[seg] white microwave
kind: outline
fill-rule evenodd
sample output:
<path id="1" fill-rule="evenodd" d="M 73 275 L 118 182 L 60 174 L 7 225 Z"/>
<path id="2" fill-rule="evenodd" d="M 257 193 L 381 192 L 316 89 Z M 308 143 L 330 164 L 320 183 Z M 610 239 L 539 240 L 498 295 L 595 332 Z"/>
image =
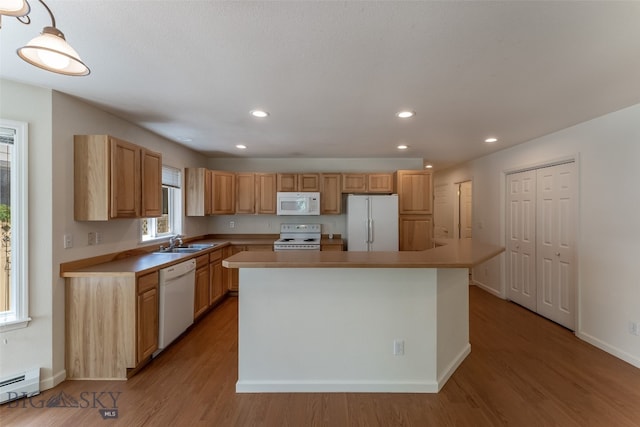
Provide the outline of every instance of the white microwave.
<path id="1" fill-rule="evenodd" d="M 293 192 L 277 192 L 277 215 L 320 215 L 320 192 L 303 192 L 299 193 Z"/>

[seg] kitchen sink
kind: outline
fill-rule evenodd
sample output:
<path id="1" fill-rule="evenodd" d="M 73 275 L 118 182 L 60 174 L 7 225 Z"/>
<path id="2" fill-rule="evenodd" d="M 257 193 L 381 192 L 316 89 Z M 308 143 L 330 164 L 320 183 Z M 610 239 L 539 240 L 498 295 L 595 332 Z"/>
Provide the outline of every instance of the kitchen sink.
<path id="1" fill-rule="evenodd" d="M 218 243 L 203 243 L 199 244 L 190 244 L 189 243 L 188 248 L 207 249 L 214 247 L 218 245 Z"/>
<path id="2" fill-rule="evenodd" d="M 195 253 L 207 249 L 217 246 L 219 244 L 210 243 L 205 244 L 191 244 L 187 246 L 183 246 L 171 248 L 166 248 L 152 252 L 156 254 L 177 253 Z"/>

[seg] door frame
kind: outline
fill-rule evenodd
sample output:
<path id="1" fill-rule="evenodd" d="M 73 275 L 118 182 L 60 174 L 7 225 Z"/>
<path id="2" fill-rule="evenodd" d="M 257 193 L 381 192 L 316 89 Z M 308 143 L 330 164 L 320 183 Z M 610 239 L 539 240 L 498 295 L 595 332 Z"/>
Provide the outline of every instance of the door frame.
<path id="1" fill-rule="evenodd" d="M 574 315 L 575 327 L 574 334 L 578 334 L 581 329 L 581 323 L 580 304 L 581 298 L 580 285 L 581 281 L 580 272 L 580 247 L 578 243 L 581 232 L 580 228 L 581 222 L 581 211 L 580 184 L 581 170 L 580 157 L 579 153 L 574 153 L 576 154 L 564 156 L 549 160 L 505 169 L 501 172 L 500 189 L 500 200 L 502 208 L 500 214 L 500 241 L 502 246 L 506 248 L 507 224 L 506 218 L 507 212 L 507 175 L 515 173 L 555 166 L 574 162 L 577 176 L 576 201 L 575 234 L 576 241 L 575 245 L 575 286 L 574 303 L 575 311 Z M 507 300 L 506 276 L 507 262 L 504 252 L 501 256 L 500 279 L 500 298 Z"/>

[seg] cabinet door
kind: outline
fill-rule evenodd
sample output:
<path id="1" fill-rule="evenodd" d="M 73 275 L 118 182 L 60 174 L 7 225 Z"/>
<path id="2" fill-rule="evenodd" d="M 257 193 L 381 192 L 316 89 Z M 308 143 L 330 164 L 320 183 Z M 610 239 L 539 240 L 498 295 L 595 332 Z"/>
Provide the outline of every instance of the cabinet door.
<path id="1" fill-rule="evenodd" d="M 400 216 L 399 222 L 400 234 L 400 242 L 399 249 L 402 251 L 420 251 L 432 248 L 432 233 L 433 225 L 431 216 L 415 215 L 409 216 Z"/>
<path id="2" fill-rule="evenodd" d="M 214 262 L 210 264 L 210 296 L 209 305 L 212 305 L 218 301 L 223 297 L 225 293 L 225 289 L 223 279 L 223 271 L 222 260 Z"/>
<path id="3" fill-rule="evenodd" d="M 205 266 L 196 269 L 195 276 L 195 289 L 194 312 L 194 319 L 203 314 L 209 306 L 209 286 L 210 280 L 209 265 L 207 261 Z M 205 258 L 209 259 L 205 254 Z"/>
<path id="4" fill-rule="evenodd" d="M 140 216 L 141 207 L 140 199 L 141 177 L 141 159 L 140 161 L 141 150 L 139 146 L 111 137 L 111 218 L 135 218 Z"/>
<path id="5" fill-rule="evenodd" d="M 159 319 L 159 291 L 158 272 L 139 277 L 138 279 L 137 294 L 137 352 L 137 364 L 149 357 L 158 347 Z"/>
<path id="6" fill-rule="evenodd" d="M 321 205 L 321 214 L 341 214 L 341 203 L 342 199 L 341 188 L 341 174 L 321 174 L 320 180 L 321 184 L 321 195 L 320 199 Z"/>
<path id="7" fill-rule="evenodd" d="M 299 192 L 316 192 L 320 191 L 320 175 L 316 173 L 312 174 L 298 174 L 297 179 L 298 183 L 297 187 Z"/>
<path id="8" fill-rule="evenodd" d="M 235 173 L 216 171 L 212 171 L 211 178 L 212 176 L 211 187 L 212 192 L 211 199 L 212 206 L 211 211 L 212 214 L 231 214 L 235 213 Z"/>
<path id="9" fill-rule="evenodd" d="M 397 172 L 397 187 L 399 199 L 399 214 L 410 214 L 423 215 L 432 213 L 432 175 L 430 171 L 410 170 L 402 170 Z"/>
<path id="10" fill-rule="evenodd" d="M 211 213 L 211 172 L 204 168 L 185 168 L 184 172 L 185 182 L 185 216 L 204 216 Z"/>
<path id="11" fill-rule="evenodd" d="M 162 157 L 160 153 L 156 153 L 145 149 L 141 149 L 142 163 L 141 177 L 142 199 L 142 217 L 158 217 L 162 216 Z"/>
<path id="12" fill-rule="evenodd" d="M 276 202 L 276 193 L 277 185 L 276 174 L 272 173 L 255 173 L 256 181 L 256 198 L 255 209 L 257 214 L 276 214 L 277 207 Z"/>
<path id="13" fill-rule="evenodd" d="M 342 174 L 342 193 L 365 193 L 367 189 L 367 175 L 365 174 L 347 173 L 349 174 Z"/>
<path id="14" fill-rule="evenodd" d="M 367 193 L 381 193 L 390 194 L 394 192 L 394 178 L 392 173 L 377 173 L 373 174 L 367 174 Z"/>
<path id="15" fill-rule="evenodd" d="M 256 212 L 255 205 L 256 194 L 255 175 L 254 173 L 236 173 L 236 203 L 235 214 L 252 214 Z"/>
<path id="16" fill-rule="evenodd" d="M 291 173 L 277 173 L 277 192 L 293 192 L 298 191 L 297 184 L 298 186 L 297 179 L 297 174 Z"/>

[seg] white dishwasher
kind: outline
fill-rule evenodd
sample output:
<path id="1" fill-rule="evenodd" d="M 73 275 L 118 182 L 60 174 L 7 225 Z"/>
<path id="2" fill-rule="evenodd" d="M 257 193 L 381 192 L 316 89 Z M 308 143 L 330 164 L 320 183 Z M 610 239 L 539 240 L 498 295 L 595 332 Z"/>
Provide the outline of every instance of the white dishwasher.
<path id="1" fill-rule="evenodd" d="M 194 318 L 195 276 L 196 262 L 194 258 L 159 271 L 160 290 L 159 299 L 159 339 L 158 350 L 153 354 L 156 356 L 192 324 Z"/>

